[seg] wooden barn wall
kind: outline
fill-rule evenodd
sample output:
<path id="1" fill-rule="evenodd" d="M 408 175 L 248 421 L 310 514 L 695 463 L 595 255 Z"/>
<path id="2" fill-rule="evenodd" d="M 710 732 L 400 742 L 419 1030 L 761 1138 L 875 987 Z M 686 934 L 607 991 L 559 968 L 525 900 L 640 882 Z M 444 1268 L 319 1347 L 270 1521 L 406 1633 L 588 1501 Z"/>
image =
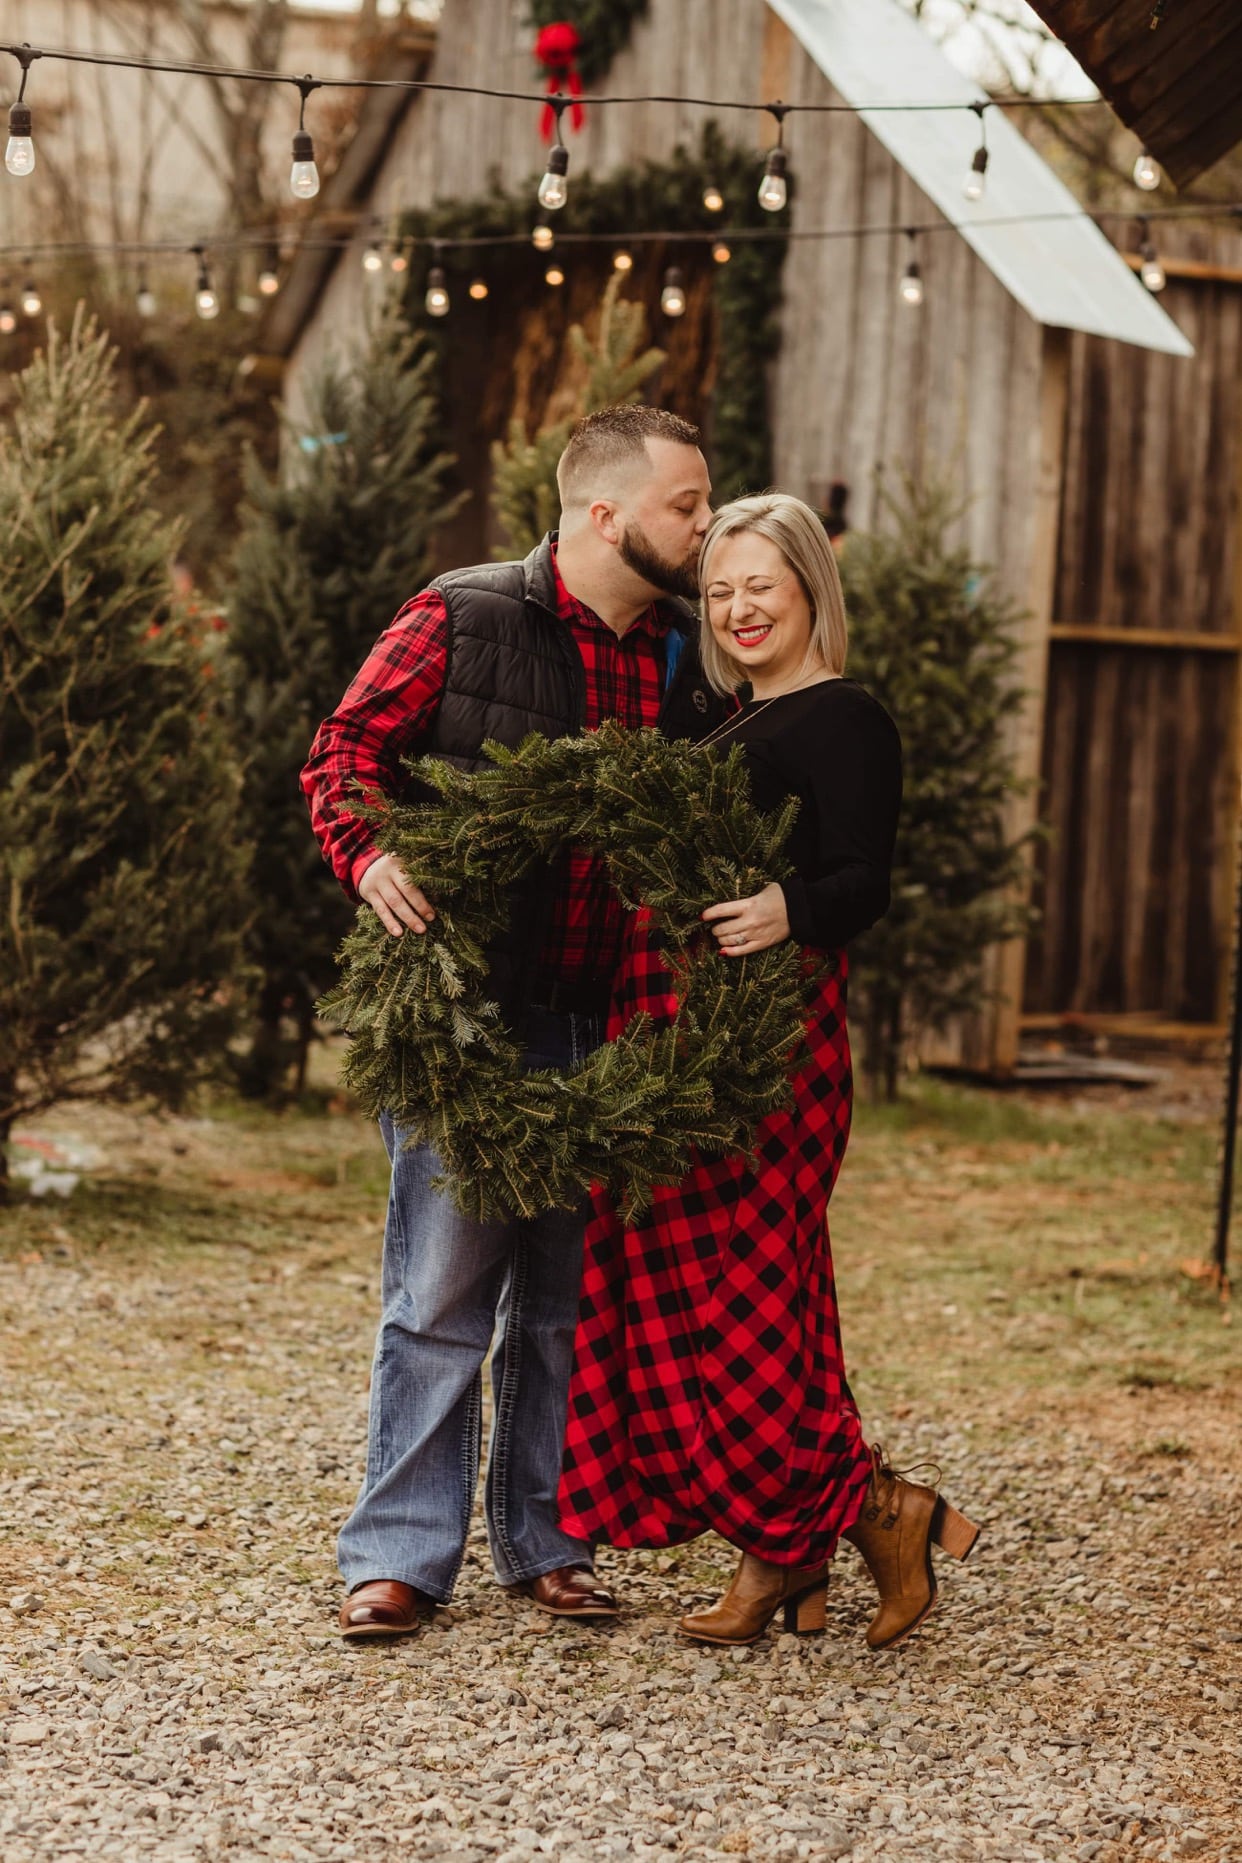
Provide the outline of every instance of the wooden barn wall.
<path id="1" fill-rule="evenodd" d="M 495 178 L 506 191 L 540 173 L 544 154 L 536 110 L 522 103 L 427 93 L 410 106 L 374 189 L 372 210 L 384 215 L 446 197 L 471 198 L 485 193 Z M 636 25 L 630 47 L 615 60 L 606 80 L 608 91 L 760 96 L 766 8 L 759 0 L 712 0 L 713 33 L 705 38 L 701 8 L 679 0 L 652 0 L 648 17 Z M 537 88 L 525 0 L 446 0 L 432 77 L 438 82 L 530 90 Z M 640 104 L 592 109 L 587 99 L 587 121 L 581 134 L 566 136 L 571 152 L 570 179 L 589 168 L 600 173 L 644 158 L 667 159 L 679 143 L 695 143 L 712 111 Z M 286 401 L 295 413 L 301 404 L 300 382 L 328 346 L 338 345 L 360 327 L 369 293 L 359 262 L 367 238 L 360 234 L 357 249 L 345 253 L 286 372 Z M 727 135 L 758 134 L 748 118 L 719 119 Z"/>
<path id="2" fill-rule="evenodd" d="M 1234 238 L 1229 256 L 1239 269 L 1235 282 L 1171 277 L 1163 302 L 1197 347 L 1194 359 L 1181 360 L 1084 337 L 1073 338 L 1064 484 L 1043 749 L 1043 816 L 1048 828 L 1037 892 L 1043 923 L 1028 949 L 1025 1007 L 1029 1014 L 1141 1014 L 1173 1022 L 1212 1022 L 1222 1015 L 1231 922 L 1238 777 L 1240 453 L 1242 446 L 1242 242 Z"/>
<path id="3" fill-rule="evenodd" d="M 782 345 L 772 364 L 774 467 L 779 482 L 805 497 L 836 476 L 852 486 L 851 519 L 862 527 L 875 517 L 875 466 L 944 472 L 970 501 L 964 524 L 969 543 L 1023 602 L 1029 598 L 1032 475 L 1036 468 L 1041 333 L 958 238 L 949 233 L 923 242 L 928 301 L 917 314 L 896 299 L 904 239 L 794 243 L 786 260 Z M 813 62 L 760 0 L 713 0 L 713 34 L 705 38 L 699 10 L 679 0 L 655 0 L 607 77 L 608 91 L 828 99 L 834 95 Z M 431 94 L 411 106 L 379 178 L 372 205 L 381 215 L 443 195 L 450 173 L 454 196 L 484 193 L 494 175 L 508 188 L 537 172 L 542 153 L 534 111 L 519 104 Z M 927 201 L 855 117 L 794 118 L 788 131 L 798 179 L 796 224 L 807 227 L 931 216 Z M 532 69 L 523 0 L 448 0 L 433 74 L 438 81 L 529 88 Z M 695 142 L 711 110 L 653 105 L 589 108 L 586 128 L 571 141 L 571 174 L 669 156 L 679 142 Z M 364 236 L 356 253 L 345 254 L 290 365 L 285 397 L 296 414 L 301 381 L 328 346 L 349 340 L 363 322 L 368 283 L 359 262 Z M 770 143 L 770 119 L 715 114 L 727 134 Z M 675 345 L 680 331 L 659 332 Z"/>

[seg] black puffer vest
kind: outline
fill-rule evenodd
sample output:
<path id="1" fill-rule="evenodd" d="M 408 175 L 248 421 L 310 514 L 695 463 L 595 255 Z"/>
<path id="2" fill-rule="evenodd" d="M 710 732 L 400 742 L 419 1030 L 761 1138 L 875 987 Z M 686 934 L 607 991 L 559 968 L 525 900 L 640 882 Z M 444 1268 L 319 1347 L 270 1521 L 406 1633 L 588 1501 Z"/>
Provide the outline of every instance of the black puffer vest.
<path id="1" fill-rule="evenodd" d="M 583 731 L 586 699 L 584 669 L 571 633 L 559 616 L 549 536 L 522 562 L 495 563 L 451 572 L 430 585 L 444 598 L 449 618 L 448 662 L 442 699 L 425 749 L 464 769 L 479 766 L 483 741 L 495 739 L 513 748 L 533 730 L 553 739 Z M 691 610 L 679 601 L 659 601 L 656 611 L 668 626 L 675 671 L 662 700 L 659 723 L 665 735 L 676 738 L 700 738 L 725 716 L 725 704 L 705 682 L 694 642 L 698 624 Z"/>
<path id="2" fill-rule="evenodd" d="M 490 738 L 514 748 L 533 731 L 550 738 L 581 734 L 585 719 L 585 671 L 572 635 L 558 613 L 551 537 L 546 537 L 524 561 L 482 565 L 451 572 L 430 584 L 445 601 L 448 619 L 448 659 L 441 701 L 421 750 L 466 770 L 483 763 L 482 746 Z M 726 717 L 726 703 L 709 687 L 700 664 L 696 641 L 698 623 L 689 607 L 667 599 L 656 606 L 667 627 L 668 664 L 672 667 L 660 708 L 659 727 L 668 737 L 699 739 Z M 511 901 L 509 924 L 489 950 L 492 988 L 511 1027 L 520 1029 L 523 1005 L 529 1001 L 535 961 L 545 934 L 550 890 L 545 871 L 531 875 Z"/>

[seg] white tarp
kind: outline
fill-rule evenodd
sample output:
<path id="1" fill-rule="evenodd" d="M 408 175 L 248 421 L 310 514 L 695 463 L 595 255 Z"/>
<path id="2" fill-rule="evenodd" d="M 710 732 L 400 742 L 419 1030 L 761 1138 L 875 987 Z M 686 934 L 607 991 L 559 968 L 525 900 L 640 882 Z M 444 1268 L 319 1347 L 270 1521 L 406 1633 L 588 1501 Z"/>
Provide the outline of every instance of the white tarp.
<path id="1" fill-rule="evenodd" d="M 987 93 L 953 66 L 917 21 L 893 0 L 767 0 L 844 100 L 859 108 L 862 120 L 1025 310 L 1043 324 L 1073 328 L 1177 355 L 1193 355 L 1192 345 L 1001 108 L 987 111 L 986 134 L 990 157 L 983 200 L 970 204 L 962 191 L 979 138 L 978 118 L 967 109 L 926 112 L 867 110 L 867 104 L 985 102 Z M 797 117 L 790 121 L 791 161 L 796 164 Z M 1011 216 L 1024 216 L 1025 225 L 988 225 Z M 813 209 L 803 205 L 798 222 L 809 227 Z M 813 202 L 815 190 L 805 186 L 801 202 Z M 1074 217 L 1039 221 L 1035 216 L 1068 214 Z"/>

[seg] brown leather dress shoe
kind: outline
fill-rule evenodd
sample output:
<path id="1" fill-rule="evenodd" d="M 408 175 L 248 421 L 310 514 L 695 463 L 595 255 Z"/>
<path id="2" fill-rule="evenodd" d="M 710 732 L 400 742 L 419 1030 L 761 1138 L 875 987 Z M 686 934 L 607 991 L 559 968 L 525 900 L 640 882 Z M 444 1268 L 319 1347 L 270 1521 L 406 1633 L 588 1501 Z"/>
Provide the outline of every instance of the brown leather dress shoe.
<path id="1" fill-rule="evenodd" d="M 377 1580 L 362 1584 L 347 1597 L 341 1607 L 339 1620 L 342 1636 L 351 1639 L 380 1636 L 397 1636 L 415 1633 L 435 1608 L 435 1601 L 409 1584 L 394 1580 Z"/>
<path id="2" fill-rule="evenodd" d="M 556 1615 L 570 1617 L 614 1616 L 619 1613 L 615 1597 L 598 1581 L 590 1568 L 567 1566 L 542 1575 L 517 1588 L 544 1610 Z"/>

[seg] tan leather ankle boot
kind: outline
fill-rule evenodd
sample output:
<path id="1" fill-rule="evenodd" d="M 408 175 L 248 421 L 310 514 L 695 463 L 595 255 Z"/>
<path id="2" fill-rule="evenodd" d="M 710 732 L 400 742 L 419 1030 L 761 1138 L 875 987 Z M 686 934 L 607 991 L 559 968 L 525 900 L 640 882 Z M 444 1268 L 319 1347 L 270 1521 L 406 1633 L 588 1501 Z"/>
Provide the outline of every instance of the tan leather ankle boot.
<path id="1" fill-rule="evenodd" d="M 683 1617 L 679 1625 L 683 1633 L 698 1640 L 725 1645 L 755 1643 L 783 1605 L 785 1630 L 800 1633 L 824 1631 L 828 1567 L 794 1568 L 769 1563 L 744 1553 L 726 1595 L 712 1608 Z"/>
<path id="2" fill-rule="evenodd" d="M 939 1497 L 935 1489 L 912 1482 L 891 1469 L 881 1445 L 872 1448 L 872 1475 L 861 1515 L 844 1536 L 858 1548 L 877 1586 L 881 1605 L 867 1629 L 866 1641 L 873 1650 L 894 1646 L 925 1620 L 933 1608 L 938 1590 L 930 1552 L 933 1541 L 958 1559 L 965 1559 L 978 1537 L 979 1529 Z"/>

